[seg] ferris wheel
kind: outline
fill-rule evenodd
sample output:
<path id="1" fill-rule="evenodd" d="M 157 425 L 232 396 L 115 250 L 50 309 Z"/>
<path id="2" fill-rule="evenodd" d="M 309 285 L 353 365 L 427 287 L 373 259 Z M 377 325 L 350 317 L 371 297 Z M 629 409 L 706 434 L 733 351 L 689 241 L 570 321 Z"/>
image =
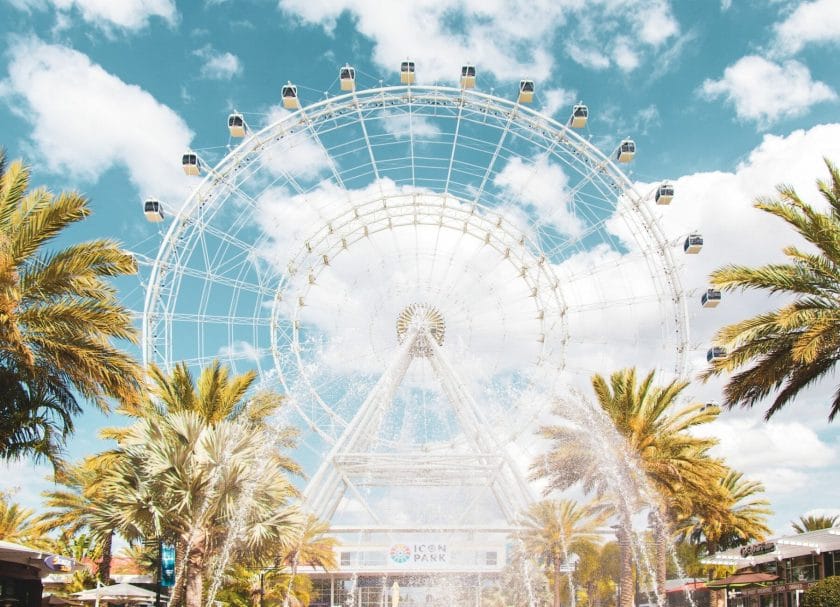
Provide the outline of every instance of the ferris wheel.
<path id="1" fill-rule="evenodd" d="M 360 486 L 465 483 L 471 479 L 516 484 L 517 479 L 486 476 L 504 466 L 485 457 L 491 449 L 517 440 L 565 388 L 627 365 L 657 366 L 682 374 L 686 366 L 688 331 L 685 305 L 674 258 L 679 253 L 658 226 L 653 209 L 672 200 L 673 188 L 665 183 L 648 196 L 639 195 L 617 165 L 631 161 L 637 149 L 629 138 L 603 153 L 580 134 L 589 122 L 588 106 L 578 103 L 563 124 L 528 107 L 536 92 L 534 81 L 523 80 L 510 99 L 476 91 L 476 66 L 464 65 L 458 87 L 415 85 L 415 63 L 400 64 L 400 85 L 358 89 L 353 67 L 339 69 L 339 94 L 305 106 L 294 83 L 281 87 L 282 104 L 262 129 L 249 124 L 247 112 L 228 116 L 229 153 L 214 165 L 192 149 L 181 158 L 185 172 L 202 180 L 167 228 L 152 268 L 143 315 L 143 361 L 167 368 L 180 360 L 197 367 L 219 358 L 239 372 L 256 368 L 264 385 L 286 394 L 313 471 L 326 457 L 342 464 L 344 480 L 320 478 L 320 511 L 327 517 L 336 512 L 340 484 L 355 475 Z M 148 199 L 143 210 L 151 221 L 164 220 L 163 202 Z M 493 444 L 470 443 L 470 436 L 490 428 Z"/>

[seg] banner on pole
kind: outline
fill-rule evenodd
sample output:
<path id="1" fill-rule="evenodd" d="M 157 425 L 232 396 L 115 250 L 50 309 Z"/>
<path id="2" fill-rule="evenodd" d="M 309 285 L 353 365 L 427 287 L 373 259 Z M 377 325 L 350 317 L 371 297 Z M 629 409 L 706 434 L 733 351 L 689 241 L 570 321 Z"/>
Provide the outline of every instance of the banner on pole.
<path id="1" fill-rule="evenodd" d="M 175 580 L 175 560 L 176 556 L 175 551 L 175 546 L 171 545 L 163 544 L 161 550 L 161 586 L 167 588 L 174 586 Z"/>

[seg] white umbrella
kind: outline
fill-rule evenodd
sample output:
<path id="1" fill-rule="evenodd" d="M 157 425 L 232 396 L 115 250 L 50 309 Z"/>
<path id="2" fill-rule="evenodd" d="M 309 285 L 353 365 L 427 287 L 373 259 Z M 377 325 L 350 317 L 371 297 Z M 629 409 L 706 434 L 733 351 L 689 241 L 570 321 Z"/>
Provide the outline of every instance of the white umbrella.
<path id="1" fill-rule="evenodd" d="M 156 594 L 155 592 L 126 583 L 120 583 L 79 592 L 74 594 L 80 601 L 95 601 L 99 600 L 109 602 L 145 602 L 154 601 Z"/>

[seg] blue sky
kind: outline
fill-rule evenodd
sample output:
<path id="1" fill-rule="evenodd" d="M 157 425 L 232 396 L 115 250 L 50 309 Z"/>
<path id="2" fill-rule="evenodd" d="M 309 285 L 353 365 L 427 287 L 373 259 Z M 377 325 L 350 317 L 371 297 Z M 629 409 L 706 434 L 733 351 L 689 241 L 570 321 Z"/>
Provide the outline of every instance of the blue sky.
<path id="1" fill-rule="evenodd" d="M 190 146 L 213 164 L 227 153 L 226 115 L 236 107 L 252 124 L 263 125 L 276 116 L 281 84 L 295 81 L 304 105 L 338 94 L 337 69 L 347 61 L 357 67 L 359 88 L 398 83 L 397 66 L 407 56 L 416 61 L 420 84 L 454 84 L 461 63 L 476 63 L 480 89 L 511 98 L 521 76 L 536 80 L 535 107 L 563 121 L 572 103 L 584 99 L 593 114 L 585 136 L 605 152 L 626 136 L 634 137 L 640 152 L 627 171 L 641 191 L 665 177 L 674 181 L 679 196 L 660 223 L 674 237 L 701 226 L 709 244 L 701 259 L 681 267 L 683 285 L 695 296 L 710 271 L 725 262 L 760 263 L 779 258 L 781 246 L 792 240 L 786 230 L 750 208 L 750 201 L 784 180 L 814 199 L 814 179 L 825 174 L 822 155 L 840 161 L 840 78 L 835 57 L 840 45 L 840 5 L 835 1 L 731 0 L 695 2 L 671 0 L 529 1 L 432 0 L 386 4 L 370 0 L 213 0 L 182 2 L 171 0 L 6 0 L 0 7 L 2 63 L 0 70 L 0 141 L 11 157 L 23 157 L 33 168 L 33 183 L 80 190 L 91 198 L 94 216 L 67 235 L 70 240 L 110 235 L 134 250 L 152 254 L 160 242 L 160 232 L 141 218 L 140 203 L 145 196 L 156 195 L 176 210 L 195 187 L 177 166 L 181 151 Z M 817 386 L 769 424 L 762 423 L 760 410 L 727 412 L 714 428 L 730 464 L 765 482 L 776 513 L 772 527 L 781 532 L 792 518 L 813 509 L 840 509 L 840 430 L 824 422 L 828 408 L 821 401 L 832 385 Z M 701 369 L 706 346 L 715 328 L 768 304 L 761 297 L 732 297 L 711 316 L 691 309 L 693 370 Z M 19 487 L 20 500 L 33 504 L 41 485 L 26 464 L 11 466 L 0 487 Z M 70 450 L 76 456 L 95 449 L 94 431 L 107 421 L 96 413 L 83 417 Z M 141 311 L 143 283 L 131 279 L 121 283 L 127 305 Z M 692 385 L 696 398 L 715 401 L 720 384 Z"/>

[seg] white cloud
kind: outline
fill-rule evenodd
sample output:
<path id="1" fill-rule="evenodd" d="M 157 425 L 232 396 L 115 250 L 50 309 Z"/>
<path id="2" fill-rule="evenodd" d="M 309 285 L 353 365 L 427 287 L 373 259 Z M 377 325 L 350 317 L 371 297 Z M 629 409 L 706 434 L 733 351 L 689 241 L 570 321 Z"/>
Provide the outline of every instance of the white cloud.
<path id="1" fill-rule="evenodd" d="M 611 65 L 609 58 L 599 51 L 595 49 L 586 49 L 573 42 L 566 43 L 566 51 L 572 60 L 584 67 L 596 70 L 602 70 L 607 68 Z"/>
<path id="2" fill-rule="evenodd" d="M 784 118 L 804 115 L 815 103 L 837 100 L 837 94 L 825 83 L 812 80 L 810 72 L 804 64 L 791 60 L 778 64 L 758 56 L 753 55 L 744 57 L 725 69 L 723 77 L 719 80 L 706 80 L 700 90 L 707 99 L 715 99 L 722 97 L 734 105 L 737 116 L 742 119 L 755 121 L 765 126 Z"/>
<path id="3" fill-rule="evenodd" d="M 29 459 L 0 462 L 0 492 L 10 494 L 12 501 L 23 507 L 38 511 L 42 508 L 42 492 L 52 490 L 52 484 L 46 479 L 52 472 L 51 466 L 43 464 L 35 464 Z"/>
<path id="4" fill-rule="evenodd" d="M 679 33 L 679 26 L 671 14 L 669 4 L 665 1 L 644 3 L 634 8 L 633 15 L 642 40 L 649 44 L 658 46 Z"/>
<path id="5" fill-rule="evenodd" d="M 824 443 L 815 431 L 798 422 L 765 422 L 760 419 L 730 418 L 724 416 L 702 428 L 702 434 L 717 438 L 720 442 L 713 452 L 723 457 L 727 463 L 748 476 L 764 483 L 768 493 L 781 494 L 793 492 L 807 486 L 809 478 L 808 471 L 831 465 L 837 455 L 834 449 Z"/>
<path id="6" fill-rule="evenodd" d="M 312 2 L 308 0 L 278 0 L 281 9 L 305 22 L 317 24 L 331 32 L 339 16 L 346 11 L 353 17 L 357 30 L 374 41 L 374 61 L 384 69 L 394 70 L 402 58 L 409 57 L 417 61 L 419 81 L 455 81 L 461 63 L 468 60 L 500 79 L 514 80 L 526 76 L 539 80 L 548 78 L 555 67 L 553 48 L 557 35 L 577 42 L 568 48 L 570 58 L 582 64 L 599 70 L 610 65 L 610 59 L 597 49 L 609 48 L 617 35 L 626 33 L 629 47 L 616 58 L 627 64 L 633 56 L 656 54 L 664 43 L 680 31 L 667 0 L 595 0 L 584 3 L 574 0 L 491 0 L 421 0 L 414 2 L 379 2 L 368 0 L 333 0 L 329 2 Z M 453 32 L 453 23 L 457 23 L 460 33 Z"/>
<path id="7" fill-rule="evenodd" d="M 569 208 L 571 198 L 568 192 L 568 177 L 560 166 L 549 161 L 548 157 L 541 155 L 529 163 L 518 157 L 512 158 L 494 178 L 494 184 L 503 190 L 505 197 L 516 202 L 517 206 L 531 205 L 544 224 L 554 225 L 563 233 L 575 236 L 582 232 L 583 224 L 579 217 L 575 216 Z"/>
<path id="8" fill-rule="evenodd" d="M 543 103 L 541 110 L 542 113 L 557 118 L 562 122 L 571 114 L 572 106 L 578 99 L 578 91 L 559 88 L 550 89 L 544 90 L 540 96 Z"/>
<path id="9" fill-rule="evenodd" d="M 384 130 L 398 140 L 407 139 L 412 131 L 415 138 L 419 138 L 432 139 L 441 134 L 440 128 L 427 118 L 422 116 L 411 116 L 407 113 L 385 113 L 382 120 Z"/>
<path id="10" fill-rule="evenodd" d="M 203 60 L 204 64 L 201 68 L 200 74 L 204 78 L 216 80 L 229 80 L 234 76 L 239 74 L 242 69 L 241 62 L 237 56 L 229 52 L 222 53 L 215 50 L 209 44 L 192 52 L 193 54 Z"/>
<path id="11" fill-rule="evenodd" d="M 9 77 L 0 84 L 0 97 L 25 121 L 32 125 L 31 141 L 39 155 L 39 162 L 46 170 L 93 182 L 112 167 L 124 168 L 141 196 L 150 195 L 160 196 L 177 207 L 189 192 L 191 182 L 183 174 L 179 162 L 181 154 L 188 146 L 193 134 L 179 116 L 138 86 L 127 84 L 90 60 L 86 55 L 64 46 L 47 44 L 36 38 L 17 39 L 10 50 Z"/>
<path id="12" fill-rule="evenodd" d="M 321 176 L 330 166 L 328 158 L 324 150 L 317 142 L 310 138 L 305 130 L 299 131 L 294 134 L 288 135 L 266 147 L 260 157 L 261 161 L 274 176 L 288 176 L 295 180 L 310 180 Z M 292 112 L 278 105 L 271 108 L 269 112 L 268 121 L 269 125 L 285 120 Z"/>
<path id="13" fill-rule="evenodd" d="M 639 66 L 640 62 L 639 56 L 632 48 L 628 39 L 623 36 L 615 41 L 615 48 L 613 52 L 613 59 L 616 65 L 624 72 L 629 72 L 635 69 Z"/>
<path id="14" fill-rule="evenodd" d="M 260 351 L 251 343 L 243 340 L 239 340 L 221 347 L 217 353 L 220 358 L 232 358 L 248 360 L 253 362 L 259 364 L 260 360 Z"/>
<path id="15" fill-rule="evenodd" d="M 171 25 L 177 22 L 178 16 L 174 0 L 16 0 L 12 3 L 20 8 L 32 8 L 43 10 L 51 5 L 57 12 L 57 18 L 61 23 L 69 12 L 78 11 L 83 20 L 107 31 L 115 29 L 136 31 L 147 27 L 152 18 L 159 17 Z"/>
<path id="16" fill-rule="evenodd" d="M 795 53 L 799 51 L 805 46 L 812 43 L 821 43 L 840 42 L 840 4 L 835 0 L 814 0 L 816 1 L 802 3 L 783 21 L 775 25 L 776 40 L 775 45 L 778 51 L 785 53 Z"/>

